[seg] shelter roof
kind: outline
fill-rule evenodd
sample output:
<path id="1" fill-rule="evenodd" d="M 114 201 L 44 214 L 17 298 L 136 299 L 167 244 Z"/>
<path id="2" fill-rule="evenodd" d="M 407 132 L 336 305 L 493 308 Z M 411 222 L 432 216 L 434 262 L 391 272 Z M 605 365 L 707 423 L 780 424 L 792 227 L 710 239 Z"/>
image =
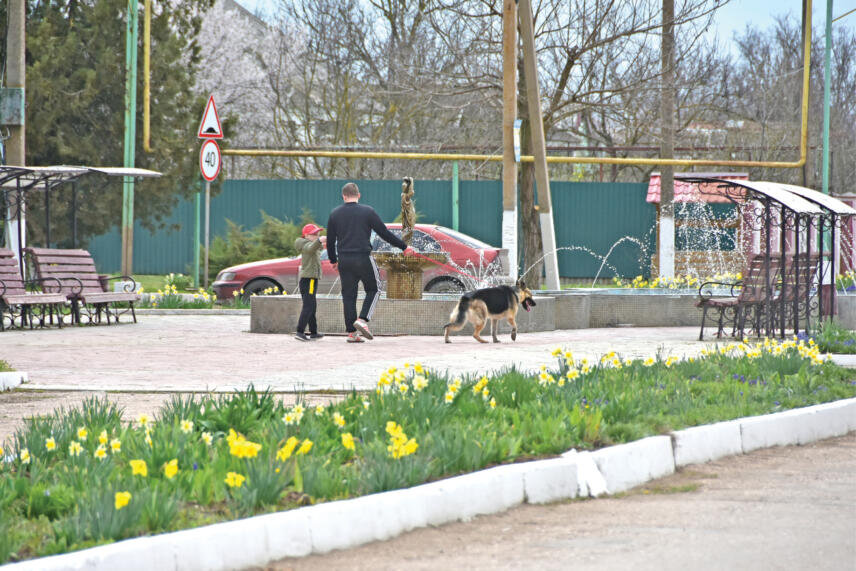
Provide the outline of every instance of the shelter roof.
<path id="1" fill-rule="evenodd" d="M 42 182 L 49 186 L 54 186 L 88 174 L 98 173 L 110 176 L 126 176 L 146 178 L 163 176 L 159 172 L 146 169 L 118 167 L 99 167 L 59 165 L 51 166 L 18 166 L 0 165 L 0 186 L 7 188 L 17 188 L 20 180 L 21 188 L 30 188 Z"/>
<path id="2" fill-rule="evenodd" d="M 674 202 L 691 202 L 728 203 L 733 202 L 725 194 L 718 191 L 719 183 L 706 183 L 690 182 L 684 179 L 710 178 L 716 180 L 748 180 L 748 173 L 674 173 Z M 650 203 L 660 203 L 661 176 L 659 172 L 653 172 L 650 178 L 646 201 Z"/>
<path id="3" fill-rule="evenodd" d="M 796 214 L 815 215 L 821 215 L 825 214 L 824 210 L 818 205 L 784 187 L 789 186 L 781 183 L 764 181 L 740 181 L 711 178 L 698 178 L 692 179 L 687 176 L 687 182 L 691 182 L 705 188 L 712 188 L 719 195 L 741 200 L 765 197 L 770 199 Z M 841 207 L 847 207 L 842 203 Z M 814 192 L 809 189 L 804 190 Z"/>
<path id="4" fill-rule="evenodd" d="M 799 186 L 786 184 L 780 185 L 789 191 L 806 199 L 839 216 L 850 216 L 856 214 L 856 210 L 850 205 L 839 199 L 818 191 Z"/>

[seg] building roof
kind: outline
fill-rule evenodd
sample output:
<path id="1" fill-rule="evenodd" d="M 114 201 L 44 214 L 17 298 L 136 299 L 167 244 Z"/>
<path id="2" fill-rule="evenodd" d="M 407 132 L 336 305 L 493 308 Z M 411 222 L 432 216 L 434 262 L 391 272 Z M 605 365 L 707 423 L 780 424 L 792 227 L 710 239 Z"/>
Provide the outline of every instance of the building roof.
<path id="1" fill-rule="evenodd" d="M 712 172 L 708 173 L 674 173 L 674 202 L 692 202 L 725 203 L 731 202 L 724 194 L 717 192 L 717 187 L 720 183 L 715 182 L 707 183 L 688 182 L 681 179 L 688 178 L 711 178 L 741 181 L 749 180 L 748 173 L 721 173 Z M 650 203 L 660 203 L 660 172 L 653 172 L 650 178 L 646 201 Z"/>

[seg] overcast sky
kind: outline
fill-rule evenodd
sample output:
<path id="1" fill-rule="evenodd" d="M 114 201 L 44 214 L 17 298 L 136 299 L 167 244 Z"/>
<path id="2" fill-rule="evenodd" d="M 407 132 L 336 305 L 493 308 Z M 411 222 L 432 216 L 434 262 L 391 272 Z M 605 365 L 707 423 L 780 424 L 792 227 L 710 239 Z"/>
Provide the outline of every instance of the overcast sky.
<path id="1" fill-rule="evenodd" d="M 727 5 L 717 11 L 715 18 L 715 26 L 721 40 L 730 40 L 735 32 L 741 32 L 749 22 L 764 27 L 773 23 L 775 16 L 789 13 L 799 19 L 801 14 L 801 0 L 732 0 Z M 263 13 L 270 12 L 272 7 L 278 4 L 279 0 L 235 0 L 240 4 L 252 12 L 259 10 Z M 825 26 L 826 0 L 813 0 L 813 20 L 815 29 L 821 29 Z M 834 0 L 833 18 L 856 8 L 856 0 Z M 843 25 L 856 29 L 856 12 L 835 23 L 835 26 Z"/>

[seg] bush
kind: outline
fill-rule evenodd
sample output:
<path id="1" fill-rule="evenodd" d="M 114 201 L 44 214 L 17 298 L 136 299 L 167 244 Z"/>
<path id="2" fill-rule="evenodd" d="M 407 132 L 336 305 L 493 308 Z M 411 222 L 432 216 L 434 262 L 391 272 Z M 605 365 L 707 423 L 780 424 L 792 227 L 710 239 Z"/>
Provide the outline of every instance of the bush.
<path id="1" fill-rule="evenodd" d="M 243 263 L 267 259 L 293 256 L 297 255 L 293 242 L 301 235 L 301 229 L 304 224 L 313 222 L 310 211 L 304 211 L 298 224 L 280 220 L 261 211 L 262 222 L 251 230 L 244 230 L 243 227 L 227 219 L 227 237 L 215 236 L 211 244 L 209 258 L 209 278 L 213 280 L 219 271 L 227 267 Z"/>
<path id="2" fill-rule="evenodd" d="M 177 274 L 171 273 L 165 277 L 165 281 L 164 283 L 165 289 L 171 289 L 173 288 L 180 291 L 185 291 L 190 290 L 193 286 L 193 281 L 191 277 L 180 273 Z"/>

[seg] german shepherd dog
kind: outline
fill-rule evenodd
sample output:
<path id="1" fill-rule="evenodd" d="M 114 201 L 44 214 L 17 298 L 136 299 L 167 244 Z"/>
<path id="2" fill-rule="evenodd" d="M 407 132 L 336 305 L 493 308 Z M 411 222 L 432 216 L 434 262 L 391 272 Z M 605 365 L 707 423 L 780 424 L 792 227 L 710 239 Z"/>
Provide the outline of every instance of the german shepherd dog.
<path id="1" fill-rule="evenodd" d="M 498 343 L 497 333 L 499 320 L 506 319 L 512 328 L 511 339 L 516 340 L 517 332 L 516 315 L 520 306 L 529 312 L 531 307 L 536 306 L 532 294 L 521 278 L 514 287 L 506 285 L 490 288 L 486 288 L 464 293 L 455 308 L 450 315 L 450 322 L 444 326 L 445 336 L 445 342 L 450 343 L 450 332 L 462 329 L 468 319 L 473 324 L 474 328 L 473 338 L 482 343 L 487 343 L 480 335 L 488 320 L 491 320 L 491 332 L 494 343 Z"/>

